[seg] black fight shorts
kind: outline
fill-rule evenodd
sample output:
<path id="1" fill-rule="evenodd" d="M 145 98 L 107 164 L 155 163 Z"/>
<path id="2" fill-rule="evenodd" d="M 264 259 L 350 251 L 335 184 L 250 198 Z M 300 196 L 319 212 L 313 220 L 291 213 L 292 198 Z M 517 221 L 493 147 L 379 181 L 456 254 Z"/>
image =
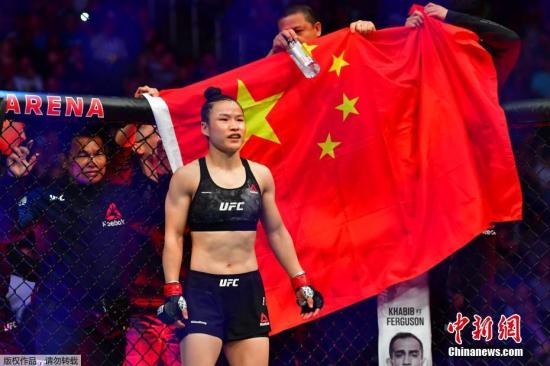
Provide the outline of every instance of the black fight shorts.
<path id="1" fill-rule="evenodd" d="M 189 318 L 185 322 L 184 334 L 200 333 L 212 335 L 226 341 L 233 341 L 257 337 L 267 337 L 270 330 L 270 324 L 267 309 L 264 289 L 260 274 L 258 271 L 232 275 L 219 275 L 193 271 L 189 271 L 184 284 L 184 295 L 187 302 Z"/>

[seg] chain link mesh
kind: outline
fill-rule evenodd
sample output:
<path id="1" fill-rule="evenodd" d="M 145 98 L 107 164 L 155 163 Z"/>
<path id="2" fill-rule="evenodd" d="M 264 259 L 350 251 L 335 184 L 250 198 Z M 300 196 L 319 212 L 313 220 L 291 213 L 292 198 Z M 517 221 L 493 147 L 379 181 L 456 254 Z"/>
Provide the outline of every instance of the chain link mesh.
<path id="1" fill-rule="evenodd" d="M 176 335 L 156 320 L 155 310 L 162 302 L 162 269 L 160 259 L 163 238 L 162 207 L 169 170 L 158 134 L 153 126 L 127 126 L 123 129 L 83 127 L 75 140 L 75 128 L 55 129 L 4 121 L 0 138 L 2 188 L 0 192 L 0 287 L 0 354 L 28 354 L 55 353 L 82 354 L 84 362 L 91 365 L 136 365 L 179 364 L 179 349 Z M 550 361 L 550 249 L 550 127 L 512 129 L 511 134 L 524 196 L 524 221 L 498 224 L 430 271 L 430 282 L 434 365 L 548 365 Z M 270 365 L 378 365 L 376 299 L 371 298 L 313 322 L 271 337 Z M 464 347 L 500 347 L 517 346 L 525 349 L 523 358 L 448 358 L 448 348 L 455 343 L 446 328 L 459 311 L 468 316 L 492 316 L 496 323 L 500 315 L 521 314 L 523 341 L 519 346 L 496 340 L 487 344 L 472 340 L 469 332 L 463 333 Z M 219 364 L 228 364 L 221 358 Z"/>

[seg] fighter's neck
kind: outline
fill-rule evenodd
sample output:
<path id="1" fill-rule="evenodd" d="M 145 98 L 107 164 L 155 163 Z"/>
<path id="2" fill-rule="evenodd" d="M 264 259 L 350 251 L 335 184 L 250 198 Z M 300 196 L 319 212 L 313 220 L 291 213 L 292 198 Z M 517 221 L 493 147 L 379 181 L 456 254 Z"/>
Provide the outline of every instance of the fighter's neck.
<path id="1" fill-rule="evenodd" d="M 242 164 L 239 152 L 237 151 L 231 154 L 214 149 L 210 149 L 206 157 L 206 161 L 209 166 L 215 167 L 224 170 L 228 170 L 239 169 L 242 165 Z"/>

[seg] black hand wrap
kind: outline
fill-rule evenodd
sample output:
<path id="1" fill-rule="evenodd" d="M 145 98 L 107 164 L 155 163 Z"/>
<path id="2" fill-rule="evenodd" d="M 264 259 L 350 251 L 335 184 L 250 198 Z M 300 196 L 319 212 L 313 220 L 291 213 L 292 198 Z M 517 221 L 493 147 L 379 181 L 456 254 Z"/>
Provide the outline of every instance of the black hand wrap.
<path id="1" fill-rule="evenodd" d="M 298 291 L 308 292 L 310 296 L 306 297 L 306 301 L 301 302 L 297 300 L 298 305 L 300 305 L 302 314 L 313 312 L 317 310 L 317 309 L 321 309 L 324 305 L 324 300 L 322 294 L 313 287 L 311 286 L 305 286 Z M 307 303 L 307 298 L 313 297 L 313 306 L 314 307 L 310 308 Z"/>
<path id="2" fill-rule="evenodd" d="M 297 303 L 301 308 L 301 312 L 302 314 L 314 312 L 317 310 L 322 308 L 324 304 L 324 299 L 320 292 L 314 289 L 310 284 L 306 276 L 305 272 L 302 272 L 295 276 L 291 279 L 292 285 L 295 290 L 297 299 Z M 313 299 L 313 307 L 309 307 L 307 300 L 311 298 Z"/>
<path id="3" fill-rule="evenodd" d="M 165 303 L 158 308 L 157 313 L 157 317 L 164 323 L 169 325 L 172 324 L 178 320 L 183 320 L 183 315 L 182 311 L 186 309 L 187 307 L 186 301 L 182 295 L 182 289 L 181 284 L 177 283 L 170 283 L 164 285 Z"/>

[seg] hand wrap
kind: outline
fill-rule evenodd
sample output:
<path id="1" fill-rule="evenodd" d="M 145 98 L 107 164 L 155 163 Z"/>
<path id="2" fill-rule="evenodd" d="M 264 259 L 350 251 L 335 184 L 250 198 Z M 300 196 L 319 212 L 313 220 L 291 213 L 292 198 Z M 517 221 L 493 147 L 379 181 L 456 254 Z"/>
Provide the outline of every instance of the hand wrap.
<path id="1" fill-rule="evenodd" d="M 183 320 L 183 312 L 187 307 L 186 301 L 182 295 L 183 293 L 182 287 L 180 283 L 168 283 L 164 285 L 164 289 L 165 303 L 157 309 L 157 317 L 164 323 L 169 325 L 172 324 L 178 320 Z"/>
<path id="2" fill-rule="evenodd" d="M 304 271 L 291 278 L 291 282 L 296 294 L 297 303 L 301 308 L 301 313 L 303 314 L 313 312 L 323 307 L 324 303 L 323 297 L 320 292 L 315 289 L 309 282 Z M 309 307 L 307 300 L 311 298 L 313 301 L 313 307 Z"/>

